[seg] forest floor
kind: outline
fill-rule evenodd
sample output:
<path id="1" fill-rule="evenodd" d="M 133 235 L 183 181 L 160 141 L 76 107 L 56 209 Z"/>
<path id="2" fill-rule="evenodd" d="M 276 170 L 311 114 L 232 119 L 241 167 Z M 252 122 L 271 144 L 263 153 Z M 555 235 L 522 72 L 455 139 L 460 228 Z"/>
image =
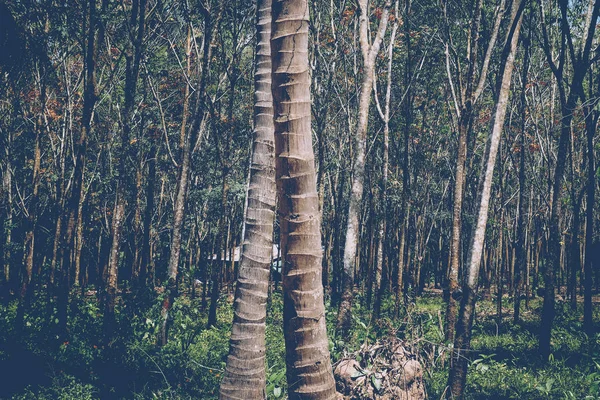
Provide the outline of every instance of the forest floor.
<path id="1" fill-rule="evenodd" d="M 16 301 L 0 306 L 0 399 L 216 399 L 228 349 L 232 315 L 231 296 L 222 295 L 216 328 L 206 329 L 207 310 L 199 298 L 179 297 L 173 308 L 174 321 L 168 344 L 161 348 L 156 345 L 159 327 L 161 298 L 149 293 L 145 299 L 123 298 L 119 305 L 117 340 L 103 344 L 101 311 L 94 296 L 77 297 L 71 302 L 68 339 L 57 343 L 54 331 L 56 308 L 42 292 L 34 298 L 30 313 L 26 314 L 23 332 L 17 333 L 14 328 L 17 305 Z M 489 300 L 478 301 L 467 387 L 467 399 L 600 399 L 600 334 L 588 338 L 582 331 L 582 303 L 574 312 L 566 302 L 558 301 L 556 321 L 552 336 L 553 354 L 546 362 L 537 354 L 537 335 L 542 299 L 530 299 L 528 309 L 522 301 L 522 323 L 512 323 L 512 304 L 505 298 L 502 321 L 497 320 L 495 303 Z M 392 320 L 386 312 L 393 310 L 393 298 L 385 299 L 382 318 L 371 325 L 369 314 L 358 295 L 353 311 L 354 323 L 350 336 L 343 338 L 329 337 L 333 363 L 362 346 L 393 334 L 404 341 L 422 363 L 428 399 L 440 399 L 443 395 L 448 372 L 449 345 L 442 340 L 443 305 L 440 293 L 429 291 L 407 305 L 400 319 Z M 274 293 L 269 303 L 267 327 L 268 398 L 285 398 L 285 355 L 282 325 L 282 301 L 280 293 Z M 337 311 L 327 304 L 328 331 L 332 334 Z M 595 306 L 595 321 L 600 319 L 600 310 Z"/>

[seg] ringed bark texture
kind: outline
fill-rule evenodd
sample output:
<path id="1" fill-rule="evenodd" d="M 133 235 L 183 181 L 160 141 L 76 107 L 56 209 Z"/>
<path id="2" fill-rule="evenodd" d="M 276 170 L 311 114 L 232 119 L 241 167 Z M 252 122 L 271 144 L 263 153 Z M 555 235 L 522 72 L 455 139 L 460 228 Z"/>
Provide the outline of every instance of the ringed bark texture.
<path id="1" fill-rule="evenodd" d="M 241 257 L 234 303 L 234 317 L 228 357 L 223 381 L 220 388 L 220 399 L 266 399 L 265 344 L 266 308 L 273 237 L 273 226 L 276 196 L 273 109 L 273 99 L 271 89 L 271 0 L 257 0 L 257 32 L 254 113 L 254 138 L 247 196 L 247 205 Z"/>
<path id="2" fill-rule="evenodd" d="M 322 281 L 322 257 L 319 208 L 311 130 L 310 71 L 308 61 L 308 47 L 309 13 L 307 0 L 275 0 L 273 4 L 272 34 L 274 119 L 275 133 L 277 183 L 280 212 L 281 251 L 284 262 L 283 280 L 284 296 L 284 329 L 286 348 L 286 364 L 289 399 L 333 399 L 337 398 L 328 347 Z"/>

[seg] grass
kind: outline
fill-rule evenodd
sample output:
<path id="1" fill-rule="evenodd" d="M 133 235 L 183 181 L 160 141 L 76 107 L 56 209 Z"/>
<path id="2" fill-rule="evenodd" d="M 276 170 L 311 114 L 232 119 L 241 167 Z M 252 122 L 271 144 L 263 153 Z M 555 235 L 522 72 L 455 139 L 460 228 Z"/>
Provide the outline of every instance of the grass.
<path id="1" fill-rule="evenodd" d="M 231 300 L 224 296 L 221 300 L 216 327 L 205 329 L 207 315 L 199 299 L 179 298 L 173 308 L 174 321 L 169 344 L 163 347 L 157 347 L 161 298 L 152 299 L 141 305 L 125 301 L 119 309 L 119 339 L 106 348 L 101 343 L 101 313 L 94 298 L 76 298 L 71 304 L 68 341 L 57 344 L 51 334 L 56 310 L 41 295 L 36 297 L 31 313 L 26 316 L 24 330 L 18 338 L 13 328 L 16 311 L 16 302 L 0 306 L 0 369 L 8 370 L 7 383 L 0 390 L 0 398 L 33 399 L 216 399 L 228 350 L 232 316 Z M 520 324 L 512 323 L 511 304 L 505 300 L 505 317 L 498 326 L 493 302 L 479 301 L 473 332 L 472 348 L 466 399 L 600 399 L 600 334 L 589 338 L 583 333 L 580 319 L 583 310 L 571 311 L 567 304 L 559 303 L 552 338 L 553 352 L 549 360 L 542 360 L 537 353 L 537 337 L 541 299 L 532 299 L 529 309 L 523 309 Z M 426 294 L 404 308 L 400 319 L 394 321 L 390 316 L 394 301 L 386 298 L 381 319 L 371 324 L 370 310 L 364 307 L 360 295 L 355 300 L 353 327 L 348 337 L 340 338 L 332 334 L 337 312 L 327 303 L 327 321 L 330 334 L 330 350 L 334 362 L 368 342 L 393 334 L 408 341 L 423 365 L 429 399 L 439 399 L 443 396 L 448 372 L 449 345 L 443 341 L 442 323 L 444 306 L 439 296 Z M 282 324 L 282 297 L 276 292 L 269 302 L 267 322 L 267 396 L 271 398 L 286 398 L 285 354 Z"/>

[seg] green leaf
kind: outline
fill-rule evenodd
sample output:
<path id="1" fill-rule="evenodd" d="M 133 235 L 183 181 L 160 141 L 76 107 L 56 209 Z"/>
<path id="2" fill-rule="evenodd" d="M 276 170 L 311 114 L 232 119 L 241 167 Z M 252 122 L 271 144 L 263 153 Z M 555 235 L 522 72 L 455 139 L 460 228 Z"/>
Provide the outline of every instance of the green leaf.
<path id="1" fill-rule="evenodd" d="M 282 388 L 280 387 L 275 387 L 273 391 L 273 394 L 275 398 L 277 398 L 281 397 L 282 393 Z"/>
<path id="2" fill-rule="evenodd" d="M 548 380 L 546 382 L 546 390 L 548 394 L 551 391 L 552 387 L 553 384 L 555 380 L 552 378 L 548 378 Z"/>

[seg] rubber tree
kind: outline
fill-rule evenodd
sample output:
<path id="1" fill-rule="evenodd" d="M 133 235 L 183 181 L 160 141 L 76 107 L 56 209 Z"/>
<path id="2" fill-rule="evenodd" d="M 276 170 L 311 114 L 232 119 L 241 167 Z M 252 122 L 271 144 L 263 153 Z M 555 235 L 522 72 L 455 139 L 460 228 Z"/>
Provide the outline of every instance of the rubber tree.
<path id="1" fill-rule="evenodd" d="M 60 252 L 62 261 L 60 289 L 58 295 L 58 317 L 59 321 L 58 328 L 61 335 L 66 333 L 70 284 L 71 260 L 71 252 L 75 247 L 75 231 L 78 223 L 79 209 L 83 196 L 87 145 L 89 136 L 91 132 L 93 111 L 97 100 L 95 75 L 97 54 L 96 37 L 96 30 L 98 23 L 96 1 L 88 1 L 87 18 L 88 30 L 86 34 L 85 61 L 86 76 L 84 92 L 84 98 L 81 123 L 81 129 L 75 145 L 75 167 L 73 173 L 71 193 L 64 210 L 62 224 L 66 229 Z"/>
<path id="2" fill-rule="evenodd" d="M 212 41 L 214 32 L 222 12 L 222 6 L 217 9 L 217 17 L 211 14 L 211 9 L 203 9 L 204 27 L 203 49 L 201 63 L 202 69 L 193 118 L 188 131 L 182 134 L 183 146 L 180 152 L 180 163 L 177 178 L 177 186 L 174 204 L 173 225 L 167 273 L 168 277 L 166 287 L 167 295 L 163 302 L 161 310 L 162 323 L 160 335 L 162 345 L 166 344 L 168 340 L 169 313 L 175 300 L 177 288 L 176 284 L 179 269 L 182 235 L 191 170 L 192 154 L 197 146 L 197 142 L 202 135 L 206 125 L 206 90 L 210 73 L 210 63 L 212 55 Z"/>
<path id="3" fill-rule="evenodd" d="M 392 21 L 391 33 L 387 53 L 387 79 L 385 92 L 384 107 L 382 111 L 375 88 L 375 98 L 379 115 L 384 125 L 382 149 L 383 156 L 382 169 L 382 178 L 380 194 L 380 200 L 381 214 L 378 228 L 379 232 L 377 242 L 377 263 L 375 267 L 373 284 L 376 294 L 376 299 L 373 306 L 372 320 L 374 320 L 380 317 L 381 304 L 387 280 L 387 272 L 384 278 L 384 259 L 385 255 L 384 248 L 386 240 L 387 224 L 387 203 L 389 159 L 390 108 L 392 87 L 392 77 L 393 57 L 395 44 L 395 40 L 399 24 L 397 16 L 398 16 L 399 1 L 397 0 L 394 7 L 395 17 Z M 371 304 L 369 299 L 366 304 Z"/>
<path id="4" fill-rule="evenodd" d="M 600 92 L 600 80 L 596 74 L 596 91 L 594 97 L 594 75 L 591 70 L 590 75 L 590 81 L 589 88 L 590 94 L 589 98 L 596 98 L 594 103 L 584 102 L 588 105 L 584 108 L 586 132 L 587 179 L 586 202 L 586 217 L 584 275 L 584 331 L 589 335 L 593 334 L 592 289 L 592 274 L 593 272 L 592 263 L 599 261 L 594 261 L 592 251 L 594 228 L 594 213 L 596 177 L 594 150 L 594 145 L 593 141 L 600 117 L 600 111 L 594 109 L 597 105 Z"/>
<path id="5" fill-rule="evenodd" d="M 118 270 L 121 252 L 121 239 L 123 227 L 125 223 L 124 219 L 130 206 L 129 197 L 130 188 L 132 184 L 129 158 L 138 158 L 131 154 L 133 150 L 131 138 L 135 104 L 140 67 L 143 55 L 143 43 L 145 28 L 146 0 L 132 2 L 130 18 L 130 41 L 125 52 L 126 63 L 124 97 L 123 109 L 121 114 L 122 126 L 120 138 L 121 144 L 118 167 L 118 179 L 112 225 L 112 240 L 107 273 L 106 288 L 106 300 L 104 310 L 104 320 L 105 334 L 108 341 L 111 337 L 115 318 L 114 312 L 117 294 Z"/>
<path id="6" fill-rule="evenodd" d="M 375 37 L 372 44 L 369 37 L 369 13 L 368 0 L 358 0 L 360 13 L 359 18 L 359 39 L 363 64 L 363 72 L 359 96 L 357 129 L 355 134 L 356 142 L 355 157 L 352 172 L 351 189 L 348 212 L 348 218 L 344 249 L 343 264 L 343 292 L 338 314 L 337 327 L 340 335 L 344 336 L 349 329 L 352 321 L 351 314 L 353 299 L 354 275 L 356 267 L 356 256 L 360 233 L 359 218 L 363 195 L 363 188 L 365 176 L 367 137 L 370 104 L 374 82 L 375 62 L 388 25 L 390 4 L 389 0 L 385 5 Z"/>
<path id="7" fill-rule="evenodd" d="M 561 125 L 552 188 L 552 196 L 549 220 L 549 234 L 548 245 L 549 253 L 543 274 L 544 280 L 544 295 L 539 338 L 539 350 L 543 359 L 547 359 L 551 351 L 551 335 L 555 312 L 555 272 L 560 267 L 561 239 L 560 215 L 561 207 L 560 197 L 563 185 L 563 180 L 569 147 L 573 115 L 580 94 L 583 81 L 590 66 L 590 55 L 597 21 L 600 10 L 600 0 L 590 0 L 588 4 L 584 36 L 581 41 L 581 47 L 576 51 L 572 41 L 572 35 L 568 17 L 568 5 L 566 0 L 560 0 L 559 4 L 561 15 L 561 48 L 557 63 L 553 55 L 547 32 L 543 2 L 540 2 L 541 27 L 543 42 L 542 47 L 546 55 L 546 60 L 556 79 L 561 109 Z M 567 51 L 573 66 L 573 73 L 567 90 L 564 78 Z"/>
<path id="8" fill-rule="evenodd" d="M 289 399 L 333 399 L 337 397 L 328 348 L 322 280 L 322 257 L 319 204 L 311 130 L 310 70 L 308 60 L 309 11 L 307 0 L 275 0 L 272 9 L 272 59 L 276 168 L 283 275 L 284 305 L 283 315 L 286 352 L 286 368 Z"/>
<path id="9" fill-rule="evenodd" d="M 484 176 L 482 176 L 483 182 L 478 196 L 480 200 L 476 223 L 469 251 L 467 275 L 463 291 L 456 328 L 451 366 L 449 372 L 448 384 L 453 399 L 462 399 L 466 382 L 468 359 L 465 354 L 469 352 L 472 327 L 475 310 L 476 296 L 486 231 L 494 170 L 509 100 L 510 89 L 515 57 L 518 43 L 523 11 L 526 0 L 515 0 L 512 5 L 511 19 L 504 52 L 505 56 L 499 93 L 496 105 Z"/>
<path id="10" fill-rule="evenodd" d="M 496 9 L 496 16 L 494 25 L 482 64 L 477 82 L 475 71 L 478 62 L 478 44 L 480 40 L 481 13 L 483 0 L 475 0 L 471 22 L 468 42 L 472 44 L 467 49 L 467 63 L 466 74 L 463 78 L 460 73 L 462 69 L 460 59 L 454 47 L 446 8 L 444 4 L 444 13 L 446 21 L 445 47 L 446 67 L 454 105 L 454 117 L 458 126 L 458 141 L 457 160 L 454 184 L 454 193 L 452 215 L 452 229 L 450 247 L 450 262 L 447 273 L 447 305 L 445 317 L 445 336 L 447 340 L 453 340 L 456 321 L 457 307 L 456 293 L 459 288 L 458 280 L 461 257 L 462 215 L 466 169 L 468 133 L 472 123 L 473 108 L 483 92 L 488 73 L 491 56 L 496 43 L 506 1 L 501 0 Z M 451 70 L 451 62 L 456 66 L 454 77 Z"/>
<path id="11" fill-rule="evenodd" d="M 220 399 L 266 399 L 265 343 L 266 310 L 272 250 L 276 195 L 273 112 L 273 99 L 271 89 L 271 0 L 258 0 L 257 5 L 255 74 L 254 79 L 254 124 L 252 154 L 247 191 L 247 204 L 245 213 L 242 246 L 234 303 L 234 315 L 229 352 L 223 380 L 220 387 Z"/>
<path id="12" fill-rule="evenodd" d="M 525 207 L 526 175 L 526 165 L 525 161 L 526 155 L 525 147 L 526 109 L 526 94 L 530 61 L 531 18 L 529 16 L 528 23 L 529 31 L 527 35 L 523 35 L 522 39 L 524 51 L 524 59 L 522 69 L 521 82 L 522 84 L 519 103 L 520 123 L 518 180 L 519 189 L 517 217 L 517 240 L 515 252 L 515 256 L 516 260 L 514 272 L 514 309 L 513 318 L 515 323 L 519 323 L 520 317 L 521 294 L 522 288 L 522 276 L 527 267 L 526 232 Z"/>

